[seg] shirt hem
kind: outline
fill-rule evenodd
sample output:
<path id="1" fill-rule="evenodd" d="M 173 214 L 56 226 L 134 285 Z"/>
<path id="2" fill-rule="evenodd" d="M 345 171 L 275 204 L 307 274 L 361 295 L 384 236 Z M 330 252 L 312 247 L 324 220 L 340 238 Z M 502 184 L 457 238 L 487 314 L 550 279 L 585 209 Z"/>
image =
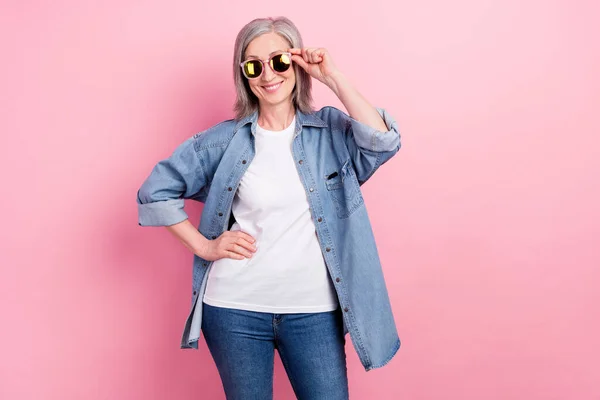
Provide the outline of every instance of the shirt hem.
<path id="1" fill-rule="evenodd" d="M 221 301 L 208 298 L 205 295 L 202 302 L 212 306 L 219 307 L 237 309 L 248 311 L 272 313 L 282 314 L 283 313 L 304 313 L 327 312 L 336 310 L 340 306 L 337 304 L 333 304 L 317 306 L 309 306 L 303 307 L 299 306 L 287 307 L 263 306 L 259 305 Z"/>

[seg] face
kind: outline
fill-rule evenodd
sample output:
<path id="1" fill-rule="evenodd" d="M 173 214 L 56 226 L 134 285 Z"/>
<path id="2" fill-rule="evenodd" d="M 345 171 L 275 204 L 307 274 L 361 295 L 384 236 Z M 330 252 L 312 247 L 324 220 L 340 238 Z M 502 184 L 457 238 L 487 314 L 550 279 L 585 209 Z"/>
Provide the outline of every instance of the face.
<path id="1" fill-rule="evenodd" d="M 244 56 L 244 60 L 251 59 L 260 59 L 266 62 L 262 73 L 258 78 L 248 80 L 250 88 L 257 97 L 261 106 L 270 105 L 274 105 L 291 102 L 291 95 L 296 82 L 294 68 L 292 67 L 282 73 L 275 73 L 266 61 L 274 54 L 287 51 L 290 47 L 289 43 L 279 35 L 273 32 L 270 32 L 257 37 L 251 41 L 247 48 Z"/>

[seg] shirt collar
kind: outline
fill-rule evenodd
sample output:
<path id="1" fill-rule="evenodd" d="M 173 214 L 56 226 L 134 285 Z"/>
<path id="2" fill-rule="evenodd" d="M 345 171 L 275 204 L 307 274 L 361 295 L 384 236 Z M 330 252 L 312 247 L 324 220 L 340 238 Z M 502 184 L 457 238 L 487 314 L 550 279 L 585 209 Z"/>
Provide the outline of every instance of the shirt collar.
<path id="1" fill-rule="evenodd" d="M 328 125 L 313 113 L 304 113 L 296 108 L 296 131 L 298 132 L 302 126 L 326 127 Z M 241 127 L 251 123 L 251 130 L 252 134 L 255 134 L 256 130 L 258 115 L 258 109 L 251 114 L 245 117 L 237 122 L 234 129 L 234 133 L 238 131 Z"/>

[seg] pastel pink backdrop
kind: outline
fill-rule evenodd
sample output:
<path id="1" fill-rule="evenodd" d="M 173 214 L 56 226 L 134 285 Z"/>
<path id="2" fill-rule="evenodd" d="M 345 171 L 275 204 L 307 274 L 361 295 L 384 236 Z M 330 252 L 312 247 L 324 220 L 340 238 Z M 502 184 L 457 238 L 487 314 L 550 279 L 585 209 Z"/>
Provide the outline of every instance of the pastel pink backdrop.
<path id="1" fill-rule="evenodd" d="M 296 22 L 309 46 L 327 46 L 339 66 L 373 104 L 384 107 L 400 121 L 404 148 L 363 187 L 403 346 L 387 367 L 365 374 L 349 341 L 347 348 L 352 399 L 600 399 L 600 293 L 600 150 L 600 89 L 599 2 L 590 1 L 350 1 L 172 2 L 168 1 L 114 1 L 2 2 L 0 17 L 0 100 L 2 197 L 1 270 L 0 399 L 224 399 L 220 381 L 203 339 L 199 351 L 179 350 L 180 336 L 189 305 L 192 255 L 162 228 L 138 228 L 135 192 L 154 164 L 189 136 L 231 116 L 233 96 L 230 61 L 236 32 L 253 17 L 287 15 Z M 278 357 L 275 372 L 275 399 L 294 398 Z M 318 81 L 313 92 L 318 106 L 341 103 Z M 194 224 L 199 220 L 201 204 L 186 204 Z"/>

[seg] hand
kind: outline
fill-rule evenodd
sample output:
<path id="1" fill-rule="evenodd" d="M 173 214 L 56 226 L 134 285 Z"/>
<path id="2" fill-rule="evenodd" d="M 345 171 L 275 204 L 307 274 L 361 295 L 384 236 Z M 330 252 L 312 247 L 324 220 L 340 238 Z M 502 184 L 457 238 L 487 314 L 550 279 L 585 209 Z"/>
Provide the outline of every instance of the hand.
<path id="1" fill-rule="evenodd" d="M 222 258 L 230 258 L 238 260 L 242 260 L 245 258 L 251 258 L 253 253 L 256 252 L 255 239 L 250 235 L 241 231 L 226 231 L 220 236 L 213 240 L 209 240 L 206 248 L 205 248 L 201 257 L 208 261 L 215 261 Z"/>
<path id="2" fill-rule="evenodd" d="M 312 77 L 320 81 L 328 86 L 331 86 L 334 78 L 339 72 L 327 50 L 324 48 L 291 48 L 288 50 L 292 55 L 292 61 L 296 63 L 301 67 Z"/>

